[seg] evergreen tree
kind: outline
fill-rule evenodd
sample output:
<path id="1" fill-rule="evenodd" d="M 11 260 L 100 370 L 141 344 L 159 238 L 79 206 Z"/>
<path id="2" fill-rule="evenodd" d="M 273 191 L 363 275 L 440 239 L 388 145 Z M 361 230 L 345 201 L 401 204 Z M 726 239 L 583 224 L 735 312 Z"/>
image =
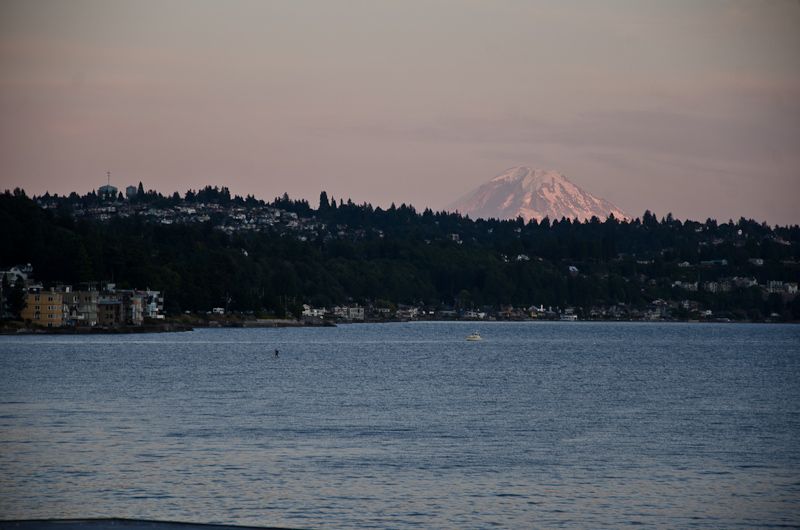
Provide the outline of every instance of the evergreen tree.
<path id="1" fill-rule="evenodd" d="M 0 284 L 0 319 L 4 318 L 8 310 L 6 300 L 10 294 L 11 290 L 11 285 L 7 277 L 7 274 L 3 274 L 2 281 Z"/>
<path id="2" fill-rule="evenodd" d="M 326 212 L 330 207 L 330 206 L 327 194 L 324 190 L 320 193 L 318 211 L 322 212 Z"/>
<path id="3" fill-rule="evenodd" d="M 19 278 L 17 278 L 12 287 L 8 298 L 7 305 L 9 311 L 13 318 L 19 318 L 22 311 L 26 306 L 26 295 L 24 287 L 24 282 Z"/>

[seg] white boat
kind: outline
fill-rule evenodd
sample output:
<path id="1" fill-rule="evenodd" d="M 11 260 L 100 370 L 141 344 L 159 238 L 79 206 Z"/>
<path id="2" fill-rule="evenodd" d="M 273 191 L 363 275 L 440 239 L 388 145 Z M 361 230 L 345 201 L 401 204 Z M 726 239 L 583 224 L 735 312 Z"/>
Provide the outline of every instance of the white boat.
<path id="1" fill-rule="evenodd" d="M 466 338 L 467 341 L 478 341 L 482 340 L 482 338 L 478 332 L 474 331 L 473 333 L 469 334 Z"/>

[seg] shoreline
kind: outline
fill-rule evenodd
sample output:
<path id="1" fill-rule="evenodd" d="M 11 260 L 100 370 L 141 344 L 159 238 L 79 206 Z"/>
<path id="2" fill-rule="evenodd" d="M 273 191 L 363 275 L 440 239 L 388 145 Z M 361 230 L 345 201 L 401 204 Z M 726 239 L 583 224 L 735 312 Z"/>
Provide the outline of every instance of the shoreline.
<path id="1" fill-rule="evenodd" d="M 181 324 L 170 324 L 155 326 L 151 325 L 116 327 L 99 327 L 77 328 L 68 327 L 48 328 L 29 328 L 25 327 L 15 328 L 4 328 L 0 329 L 0 335 L 8 336 L 23 335 L 88 335 L 111 334 L 165 333 L 193 331 L 195 327 Z"/>
<path id="2" fill-rule="evenodd" d="M 189 332 L 199 328 L 276 328 L 299 327 L 333 327 L 337 325 L 331 322 L 313 323 L 284 319 L 272 319 L 270 320 L 244 321 L 203 321 L 186 323 L 182 322 L 172 322 L 153 324 L 145 324 L 140 326 L 90 327 L 26 327 L 22 325 L 18 327 L 8 326 L 0 328 L 0 336 L 33 335 L 99 335 L 106 334 L 110 335 L 125 334 L 162 333 Z"/>
<path id="3" fill-rule="evenodd" d="M 454 320 L 419 319 L 415 320 L 378 320 L 311 323 L 301 321 L 283 320 L 256 322 L 233 322 L 223 323 L 216 321 L 188 324 L 174 323 L 155 325 L 108 327 L 74 328 L 63 327 L 57 328 L 0 328 L 0 336 L 39 335 L 109 335 L 189 332 L 199 329 L 225 329 L 282 328 L 308 328 L 335 327 L 342 325 L 396 324 L 413 322 L 424 323 L 460 323 L 464 324 L 525 323 L 559 323 L 570 324 L 593 323 L 630 323 L 653 324 L 696 324 L 700 325 L 715 324 L 782 324 L 795 325 L 800 323 L 796 321 L 776 322 L 777 321 L 723 320 L 718 321 L 704 320 L 582 320 L 569 321 L 553 320 Z"/>

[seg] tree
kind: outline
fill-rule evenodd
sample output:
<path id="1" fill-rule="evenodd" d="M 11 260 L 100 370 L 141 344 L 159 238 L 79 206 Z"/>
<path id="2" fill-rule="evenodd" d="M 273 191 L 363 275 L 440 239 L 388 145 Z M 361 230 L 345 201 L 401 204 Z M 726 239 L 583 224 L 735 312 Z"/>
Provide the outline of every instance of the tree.
<path id="1" fill-rule="evenodd" d="M 4 318 L 7 312 L 6 305 L 6 297 L 10 294 L 11 288 L 10 282 L 8 281 L 7 274 L 3 274 L 2 281 L 0 285 L 0 319 Z"/>
<path id="2" fill-rule="evenodd" d="M 138 185 L 137 191 L 136 198 L 141 201 L 145 197 L 145 193 L 143 185 L 144 184 L 140 181 Z"/>
<path id="3" fill-rule="evenodd" d="M 456 301 L 457 308 L 463 310 L 471 306 L 472 301 L 471 297 L 471 293 L 466 289 L 461 289 L 457 296 Z"/>
<path id="4" fill-rule="evenodd" d="M 320 212 L 324 212 L 328 210 L 330 206 L 327 194 L 324 190 L 320 194 L 319 201 L 319 205 L 318 209 Z"/>
<path id="5" fill-rule="evenodd" d="M 12 288 L 11 289 L 7 304 L 12 317 L 19 318 L 22 311 L 27 305 L 23 282 L 20 278 L 17 278 Z"/>

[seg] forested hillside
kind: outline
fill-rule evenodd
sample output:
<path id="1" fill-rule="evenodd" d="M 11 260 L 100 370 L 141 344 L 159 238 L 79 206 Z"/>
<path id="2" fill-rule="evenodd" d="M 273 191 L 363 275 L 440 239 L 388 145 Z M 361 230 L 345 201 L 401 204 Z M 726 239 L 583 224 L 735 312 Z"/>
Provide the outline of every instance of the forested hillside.
<path id="1" fill-rule="evenodd" d="M 465 307 L 537 305 L 586 308 L 617 305 L 643 306 L 657 299 L 692 301 L 705 308 L 729 312 L 733 317 L 759 319 L 776 312 L 786 319 L 800 319 L 799 299 L 788 291 L 800 280 L 800 227 L 772 227 L 750 220 L 723 223 L 680 221 L 669 215 L 660 220 L 649 212 L 633 222 L 548 220 L 541 222 L 474 220 L 450 213 L 419 212 L 407 205 L 385 209 L 332 200 L 323 193 L 317 208 L 284 196 L 268 204 L 253 198 L 233 197 L 224 189 L 208 188 L 180 197 L 141 193 L 128 204 L 117 198 L 106 202 L 94 195 L 30 199 L 20 190 L 0 194 L 0 268 L 31 262 L 36 279 L 45 283 L 113 281 L 118 285 L 165 291 L 168 311 L 203 310 L 222 305 L 239 310 L 296 311 L 302 302 L 322 307 L 349 302 Z M 190 222 L 154 222 L 152 212 L 181 208 L 195 218 L 200 205 L 214 204 L 213 213 Z M 251 228 L 248 224 L 248 210 L 269 211 L 292 222 Z M 115 213 L 97 219 L 85 212 L 100 211 L 104 205 L 116 204 Z M 786 292 L 777 292 L 772 281 L 786 285 Z M 710 284 L 729 287 L 711 290 Z"/>

